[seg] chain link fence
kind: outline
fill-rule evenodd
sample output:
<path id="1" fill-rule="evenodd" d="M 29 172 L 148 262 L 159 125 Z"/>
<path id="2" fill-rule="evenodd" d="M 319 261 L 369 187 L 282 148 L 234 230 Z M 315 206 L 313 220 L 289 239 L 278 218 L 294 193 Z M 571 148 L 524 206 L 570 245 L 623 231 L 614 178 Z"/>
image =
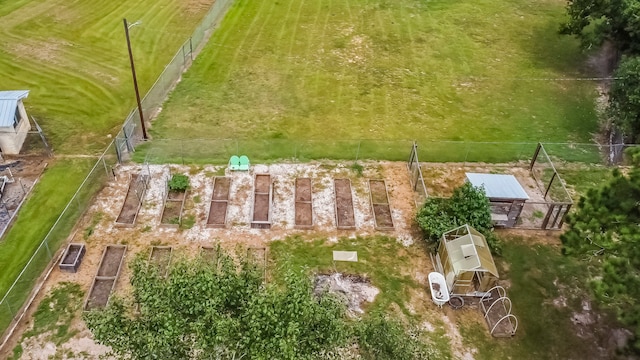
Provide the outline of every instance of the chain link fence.
<path id="1" fill-rule="evenodd" d="M 209 11 L 189 38 L 179 49 L 141 101 L 144 117 L 147 121 L 156 116 L 166 98 L 184 72 L 191 64 L 195 57 L 203 47 L 217 25 L 233 2 L 233 0 L 216 0 Z M 136 146 L 143 138 L 141 129 L 139 112 L 136 107 L 130 113 L 125 120 L 122 128 L 115 138 L 116 149 L 121 160 L 128 159 Z"/>
<path id="2" fill-rule="evenodd" d="M 183 164 L 226 164 L 232 155 L 246 155 L 255 163 L 271 163 L 279 161 L 302 162 L 323 159 L 350 161 L 367 160 L 408 161 L 413 145 L 413 140 L 304 140 L 282 139 L 155 139 L 151 142 L 141 144 L 137 147 L 133 160 L 140 163 L 147 162 L 154 164 L 170 163 Z M 528 167 L 538 145 L 538 142 L 516 143 L 445 141 L 421 141 L 417 140 L 417 156 L 421 162 L 443 163 L 448 162 L 465 164 L 482 163 L 500 164 L 506 166 Z M 616 162 L 610 162 L 608 156 L 610 148 L 631 145 L 610 145 L 558 143 L 543 143 L 548 159 L 559 168 L 577 163 L 584 164 L 615 165 L 625 164 L 625 157 L 619 157 Z"/>
<path id="3" fill-rule="evenodd" d="M 25 303 L 36 293 L 38 288 L 37 284 L 41 283 L 46 269 L 55 265 L 54 260 L 61 245 L 66 239 L 80 217 L 90 205 L 95 194 L 107 181 L 113 179 L 113 168 L 118 162 L 114 141 L 112 142 L 98 159 L 75 193 L 41 242 L 16 279 L 0 300 L 0 331 L 5 331 L 22 316 L 26 308 Z M 9 336 L 10 331 L 5 333 L 0 343 L 0 348 Z"/>
<path id="4" fill-rule="evenodd" d="M 168 163 L 181 164 L 226 164 L 232 155 L 247 155 L 252 163 L 297 162 L 325 159 L 347 161 L 370 160 L 407 161 L 413 142 L 409 140 L 319 140 L 260 139 L 248 140 L 220 139 L 192 139 L 188 140 L 156 139 L 151 142 L 139 145 L 134 156 L 134 160 L 141 163 L 162 164 Z"/>

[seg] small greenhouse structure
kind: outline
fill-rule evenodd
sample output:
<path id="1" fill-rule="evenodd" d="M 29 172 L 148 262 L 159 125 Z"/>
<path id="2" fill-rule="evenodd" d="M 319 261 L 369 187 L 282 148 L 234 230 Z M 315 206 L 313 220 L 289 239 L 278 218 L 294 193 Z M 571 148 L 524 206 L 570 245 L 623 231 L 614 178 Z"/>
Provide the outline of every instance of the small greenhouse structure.
<path id="1" fill-rule="evenodd" d="M 471 226 L 464 225 L 444 233 L 439 244 L 435 260 L 437 270 L 444 275 L 447 287 L 451 295 L 468 296 L 483 296 L 495 286 L 499 278 L 498 272 L 485 237 Z"/>

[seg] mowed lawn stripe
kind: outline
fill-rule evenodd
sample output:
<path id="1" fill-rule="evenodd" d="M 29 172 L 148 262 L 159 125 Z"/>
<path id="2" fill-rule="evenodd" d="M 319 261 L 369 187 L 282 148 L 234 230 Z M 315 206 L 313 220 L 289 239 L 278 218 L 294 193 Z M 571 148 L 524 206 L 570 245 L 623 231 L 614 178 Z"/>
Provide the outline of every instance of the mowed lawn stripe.
<path id="1" fill-rule="evenodd" d="M 1 84 L 4 89 L 31 89 L 30 96 L 26 103 L 28 111 L 39 120 L 56 152 L 71 153 L 99 152 L 107 145 L 107 133 L 115 133 L 125 117 L 135 104 L 132 94 L 130 72 L 122 21 L 125 16 L 132 22 L 141 19 L 142 24 L 131 29 L 132 43 L 141 91 L 145 93 L 182 43 L 186 40 L 208 9 L 207 4 L 214 1 L 144 0 L 132 3 L 122 0 L 75 1 L 53 0 L 34 1 L 18 0 L 8 7 L 2 6 L 0 13 L 0 77 L 6 80 Z"/>
<path id="2" fill-rule="evenodd" d="M 575 40 L 558 34 L 557 25 L 564 19 L 564 7 L 555 0 L 539 0 L 532 4 L 511 0 L 497 2 L 492 0 L 436 1 L 401 0 L 392 2 L 353 0 L 339 2 L 322 0 L 285 0 L 267 12 L 258 11 L 265 4 L 241 1 L 234 5 L 232 12 L 241 11 L 261 19 L 233 16 L 226 20 L 166 104 L 152 130 L 156 138 L 190 138 L 213 134 L 250 140 L 270 138 L 331 140 L 338 139 L 409 139 L 428 140 L 588 142 L 598 127 L 593 103 L 596 93 L 594 83 L 575 81 L 531 81 L 526 78 L 557 78 L 591 76 L 583 65 L 585 58 Z M 244 56 L 237 57 L 226 78 L 207 65 L 229 60 L 240 49 Z M 259 37 L 259 44 L 243 43 L 243 35 Z M 256 20 L 261 26 L 251 26 Z"/>
<path id="3" fill-rule="evenodd" d="M 146 91 L 209 8 L 210 1 L 143 0 L 133 3 L 122 0 L 75 1 L 53 0 L 17 0 L 0 6 L 0 75 L 2 89 L 28 89 L 32 91 L 26 102 L 29 113 L 38 119 L 56 153 L 72 153 L 89 154 L 104 150 L 108 139 L 107 134 L 117 131 L 127 113 L 134 105 L 129 66 L 121 19 L 126 17 L 133 21 L 143 18 L 143 25 L 132 28 L 132 39 L 141 91 Z M 0 299 L 5 294 L 52 226 L 96 160 L 90 157 L 84 160 L 53 160 L 20 211 L 16 220 L 0 243 Z M 4 330 L 17 310 L 26 298 L 35 280 L 50 261 L 45 252 L 39 252 L 36 259 L 24 274 L 0 310 L 0 333 Z M 93 178 L 83 190 L 83 201 L 73 202 L 51 238 L 50 251 L 54 254 L 67 237 L 91 196 L 103 184 L 102 179 Z"/>

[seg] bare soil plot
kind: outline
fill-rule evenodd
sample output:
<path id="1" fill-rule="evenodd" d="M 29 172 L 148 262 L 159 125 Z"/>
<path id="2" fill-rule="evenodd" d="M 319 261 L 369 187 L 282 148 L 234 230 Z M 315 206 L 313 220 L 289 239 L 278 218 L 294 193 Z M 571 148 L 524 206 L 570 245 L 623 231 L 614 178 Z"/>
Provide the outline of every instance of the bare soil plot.
<path id="1" fill-rule="evenodd" d="M 96 276 L 103 277 L 113 276 L 117 275 L 119 269 L 121 265 L 122 260 L 126 251 L 126 246 L 110 245 L 105 248 L 102 260 L 99 267 L 98 272 Z"/>
<path id="2" fill-rule="evenodd" d="M 116 220 L 116 224 L 120 226 L 131 226 L 135 225 L 136 218 L 141 207 L 147 187 L 148 177 L 140 174 L 132 174 L 130 180 L 128 189 L 121 209 L 118 217 Z"/>
<path id="3" fill-rule="evenodd" d="M 167 275 L 171 261 L 173 248 L 170 246 L 153 246 L 149 258 L 149 264 L 152 264 L 158 268 L 158 272 L 163 276 Z"/>
<path id="4" fill-rule="evenodd" d="M 103 278 L 96 278 L 91 289 L 90 293 L 85 306 L 85 310 L 88 311 L 96 308 L 100 308 L 104 307 L 108 304 L 108 300 L 115 283 L 115 279 L 111 278 L 101 279 Z"/>
<path id="5" fill-rule="evenodd" d="M 311 178 L 297 178 L 295 184 L 295 227 L 302 229 L 309 229 L 313 227 L 313 212 L 311 182 Z"/>
<path id="6" fill-rule="evenodd" d="M 181 224 L 182 218 L 182 214 L 184 207 L 185 201 L 188 195 L 188 191 L 178 191 L 170 190 L 167 184 L 165 193 L 164 204 L 161 217 L 161 225 L 165 227 L 177 227 Z"/>
<path id="7" fill-rule="evenodd" d="M 338 229 L 355 229 L 355 220 L 351 187 L 351 181 L 348 179 L 334 179 L 334 191 L 336 215 L 336 224 Z"/>
<path id="8" fill-rule="evenodd" d="M 374 215 L 375 225 L 377 230 L 393 230 L 394 227 L 386 184 L 384 180 L 369 180 L 370 197 L 372 208 Z"/>
<path id="9" fill-rule="evenodd" d="M 59 265 L 60 270 L 68 272 L 76 272 L 79 266 L 86 251 L 85 244 L 80 244 L 70 243 L 67 247 L 61 261 Z"/>
<path id="10" fill-rule="evenodd" d="M 127 247 L 123 245 L 109 245 L 104 248 L 102 259 L 92 285 L 84 306 L 84 310 L 87 311 L 97 308 L 107 306 L 109 297 L 114 287 L 120 273 Z"/>
<path id="11" fill-rule="evenodd" d="M 268 174 L 256 174 L 254 182 L 254 198 L 251 227 L 259 229 L 269 229 L 271 226 L 271 204 L 273 195 L 272 190 L 271 176 Z"/>
<path id="12" fill-rule="evenodd" d="M 231 184 L 231 179 L 227 177 L 215 177 L 214 180 L 213 189 L 206 226 L 210 228 L 224 228 L 226 223 L 227 212 L 229 201 L 229 196 Z"/>

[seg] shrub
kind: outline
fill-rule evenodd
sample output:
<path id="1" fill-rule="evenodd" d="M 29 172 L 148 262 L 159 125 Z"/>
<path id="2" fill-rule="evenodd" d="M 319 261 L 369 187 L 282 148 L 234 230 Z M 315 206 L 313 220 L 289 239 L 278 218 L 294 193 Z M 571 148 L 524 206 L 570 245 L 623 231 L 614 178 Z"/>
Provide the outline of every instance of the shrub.
<path id="1" fill-rule="evenodd" d="M 189 177 L 185 175 L 181 174 L 174 174 L 168 184 L 170 190 L 174 191 L 185 192 L 186 190 L 189 186 Z"/>
<path id="2" fill-rule="evenodd" d="M 492 231 L 493 227 L 491 217 L 489 201 L 483 188 L 473 186 L 469 183 L 466 183 L 455 190 L 451 198 L 428 198 L 424 205 L 419 211 L 416 217 L 416 221 L 423 231 L 427 241 L 437 244 L 443 233 L 461 225 L 468 224 L 483 234 L 486 238 L 493 252 L 499 254 L 501 250 L 501 246 Z"/>

